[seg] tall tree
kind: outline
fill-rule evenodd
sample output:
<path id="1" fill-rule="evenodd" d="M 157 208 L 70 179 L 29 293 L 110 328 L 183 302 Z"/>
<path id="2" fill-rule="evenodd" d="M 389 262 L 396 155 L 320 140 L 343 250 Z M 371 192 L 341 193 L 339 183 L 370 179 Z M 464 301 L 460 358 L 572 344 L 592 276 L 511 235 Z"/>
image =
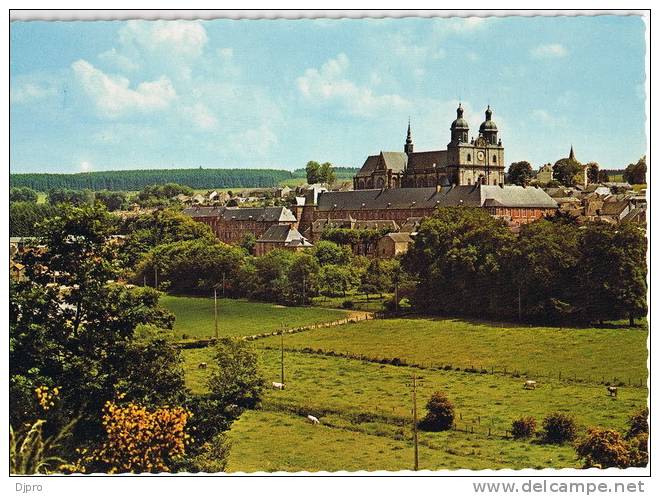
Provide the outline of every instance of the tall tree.
<path id="1" fill-rule="evenodd" d="M 623 175 L 625 181 L 631 184 L 646 184 L 646 175 L 647 169 L 646 160 L 646 156 L 644 156 L 639 159 L 637 163 L 633 164 L 629 164 L 626 168 Z"/>
<path id="2" fill-rule="evenodd" d="M 553 178 L 566 186 L 571 186 L 575 185 L 578 174 L 583 170 L 583 166 L 577 160 L 568 158 L 562 158 L 555 163 L 553 167 Z"/>
<path id="3" fill-rule="evenodd" d="M 36 191 L 28 187 L 18 187 L 10 189 L 10 202 L 24 202 L 37 203 L 38 195 Z"/>
<path id="4" fill-rule="evenodd" d="M 587 172 L 587 178 L 589 183 L 598 183 L 600 179 L 599 169 L 599 165 L 595 162 L 590 162 L 585 165 Z"/>
<path id="5" fill-rule="evenodd" d="M 321 170 L 321 166 L 318 162 L 314 161 L 309 161 L 306 165 L 306 178 L 308 184 L 314 184 L 322 182 Z"/>
<path id="6" fill-rule="evenodd" d="M 509 167 L 508 176 L 508 181 L 513 184 L 524 186 L 528 185 L 531 180 L 533 175 L 532 168 L 529 162 L 525 161 L 521 161 L 512 163 Z"/>
<path id="7" fill-rule="evenodd" d="M 330 185 L 335 182 L 336 178 L 333 165 L 328 162 L 324 162 L 320 167 L 320 174 L 321 181 Z"/>

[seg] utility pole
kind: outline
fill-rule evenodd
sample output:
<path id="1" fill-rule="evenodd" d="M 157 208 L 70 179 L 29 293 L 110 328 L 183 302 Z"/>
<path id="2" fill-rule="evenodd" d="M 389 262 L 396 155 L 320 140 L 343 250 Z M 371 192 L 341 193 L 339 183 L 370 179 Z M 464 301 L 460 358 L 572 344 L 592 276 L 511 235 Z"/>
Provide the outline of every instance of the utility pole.
<path id="1" fill-rule="evenodd" d="M 397 279 L 395 281 L 395 310 L 398 315 L 399 310 L 399 306 L 398 289 L 398 276 Z"/>
<path id="2" fill-rule="evenodd" d="M 281 337 L 281 375 L 280 380 L 281 384 L 284 384 L 284 353 L 283 342 L 284 332 L 282 332 Z"/>
<path id="3" fill-rule="evenodd" d="M 214 286 L 214 334 L 216 339 L 218 339 L 219 335 L 218 334 L 218 318 L 217 297 L 217 290 Z"/>
<path id="4" fill-rule="evenodd" d="M 302 296 L 303 296 L 302 298 L 303 306 L 306 302 L 306 278 L 304 274 L 303 275 Z"/>
<path id="5" fill-rule="evenodd" d="M 413 376 L 413 390 L 412 394 L 413 404 L 413 429 L 414 451 L 414 471 L 418 471 L 418 449 L 417 416 L 416 384 L 417 380 L 415 373 Z"/>
<path id="6" fill-rule="evenodd" d="M 225 272 L 223 272 L 222 277 L 222 297 L 225 298 Z"/>

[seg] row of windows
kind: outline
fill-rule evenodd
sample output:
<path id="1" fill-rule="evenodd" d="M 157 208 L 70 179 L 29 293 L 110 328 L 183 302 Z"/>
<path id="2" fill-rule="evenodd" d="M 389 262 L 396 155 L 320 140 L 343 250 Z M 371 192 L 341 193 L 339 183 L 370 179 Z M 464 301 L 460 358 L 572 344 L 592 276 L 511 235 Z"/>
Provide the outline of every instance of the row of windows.
<path id="1" fill-rule="evenodd" d="M 492 163 L 495 164 L 497 163 L 497 155 L 493 155 L 492 158 Z M 472 161 L 472 157 L 470 153 L 468 153 L 467 156 L 467 162 L 471 162 Z"/>

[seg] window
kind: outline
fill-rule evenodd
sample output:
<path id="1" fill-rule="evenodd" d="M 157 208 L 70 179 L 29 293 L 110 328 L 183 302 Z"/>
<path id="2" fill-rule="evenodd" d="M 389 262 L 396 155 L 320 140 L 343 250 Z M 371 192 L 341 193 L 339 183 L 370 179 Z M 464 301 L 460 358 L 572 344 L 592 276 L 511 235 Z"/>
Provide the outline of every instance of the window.
<path id="1" fill-rule="evenodd" d="M 497 156 L 495 155 L 493 155 L 493 163 L 497 163 Z"/>
<path id="2" fill-rule="evenodd" d="M 467 161 L 470 162 L 471 162 L 472 158 L 471 160 L 471 154 L 468 153 L 467 157 Z"/>

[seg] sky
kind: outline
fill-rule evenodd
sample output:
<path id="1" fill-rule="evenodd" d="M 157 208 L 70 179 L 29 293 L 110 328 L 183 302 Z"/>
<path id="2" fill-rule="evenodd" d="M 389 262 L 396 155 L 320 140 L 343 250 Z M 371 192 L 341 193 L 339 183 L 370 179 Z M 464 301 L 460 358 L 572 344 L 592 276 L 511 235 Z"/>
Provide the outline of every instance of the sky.
<path id="1" fill-rule="evenodd" d="M 645 154 L 645 23 L 639 16 L 561 17 L 448 18 L 165 21 L 11 22 L 10 36 L 10 172 L 74 172 L 146 168 L 301 168 L 310 160 L 360 168 L 367 156 L 382 151 L 402 151 L 409 118 L 416 151 L 445 149 L 459 100 L 463 105 L 471 136 L 476 136 L 486 108 L 490 104 L 504 146 L 506 163 L 527 159 L 535 168 L 568 155 L 571 144 L 581 162 L 596 161 L 604 168 L 622 168 Z"/>

